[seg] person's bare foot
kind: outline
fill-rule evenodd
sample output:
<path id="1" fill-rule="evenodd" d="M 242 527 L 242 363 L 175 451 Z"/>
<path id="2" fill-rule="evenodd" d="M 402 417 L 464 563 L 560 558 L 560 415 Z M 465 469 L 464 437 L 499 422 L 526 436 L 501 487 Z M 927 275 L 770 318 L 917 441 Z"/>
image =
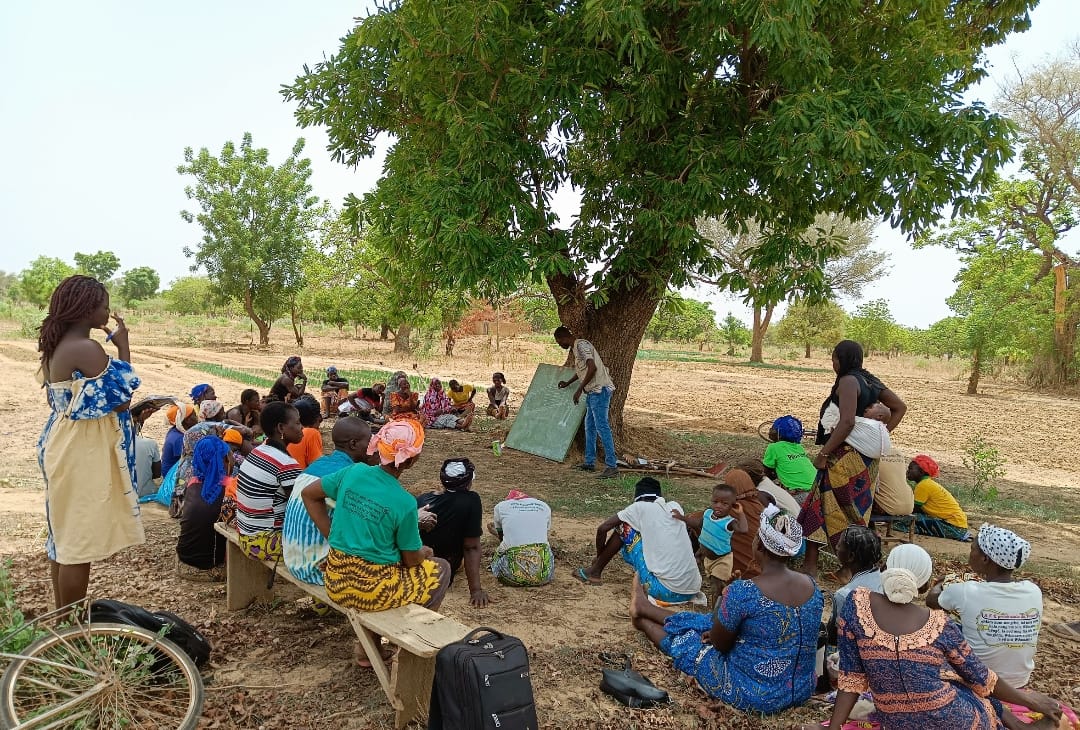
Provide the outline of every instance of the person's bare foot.
<path id="1" fill-rule="evenodd" d="M 629 614 L 632 620 L 638 618 L 641 614 L 645 605 L 648 604 L 648 599 L 647 594 L 638 576 L 635 574 L 630 592 Z"/>

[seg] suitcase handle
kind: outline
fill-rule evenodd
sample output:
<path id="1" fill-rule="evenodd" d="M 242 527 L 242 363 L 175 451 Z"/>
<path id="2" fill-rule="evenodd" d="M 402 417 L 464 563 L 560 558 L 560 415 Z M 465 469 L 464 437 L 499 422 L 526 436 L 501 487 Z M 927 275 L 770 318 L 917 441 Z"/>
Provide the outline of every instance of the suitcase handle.
<path id="1" fill-rule="evenodd" d="M 461 641 L 464 643 L 474 643 L 477 641 L 473 637 L 483 632 L 495 635 L 499 639 L 505 638 L 502 633 L 493 628 L 481 626 L 468 633 Z"/>

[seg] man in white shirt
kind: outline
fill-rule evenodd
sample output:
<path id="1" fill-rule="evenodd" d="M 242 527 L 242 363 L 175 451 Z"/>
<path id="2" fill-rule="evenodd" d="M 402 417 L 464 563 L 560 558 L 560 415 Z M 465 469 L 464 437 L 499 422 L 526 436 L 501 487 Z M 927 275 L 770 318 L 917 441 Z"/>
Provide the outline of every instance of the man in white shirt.
<path id="1" fill-rule="evenodd" d="M 704 599 L 700 591 L 702 579 L 686 525 L 672 516 L 672 512 L 685 513 L 680 503 L 664 501 L 660 483 L 652 477 L 644 477 L 636 484 L 634 502 L 603 522 L 597 529 L 596 538 L 597 557 L 588 568 L 578 568 L 573 576 L 583 583 L 597 585 L 607 564 L 621 551 L 623 558 L 637 574 L 648 595 L 659 605 L 674 605 Z"/>
<path id="2" fill-rule="evenodd" d="M 570 350 L 574 359 L 575 375 L 570 380 L 558 382 L 558 388 L 565 388 L 577 381 L 581 382 L 573 398 L 575 405 L 585 394 L 586 402 L 585 429 L 585 461 L 576 468 L 589 472 L 594 471 L 596 459 L 596 442 L 598 435 L 603 445 L 605 469 L 599 476 L 602 480 L 618 476 L 617 457 L 609 421 L 609 408 L 614 386 L 607 369 L 592 343 L 587 340 L 578 338 L 566 327 L 560 326 L 554 331 L 554 337 L 562 349 Z"/>
<path id="3" fill-rule="evenodd" d="M 137 434 L 135 444 L 137 491 L 139 497 L 155 494 L 158 490 L 158 486 L 154 481 L 162 478 L 160 449 L 156 441 Z"/>

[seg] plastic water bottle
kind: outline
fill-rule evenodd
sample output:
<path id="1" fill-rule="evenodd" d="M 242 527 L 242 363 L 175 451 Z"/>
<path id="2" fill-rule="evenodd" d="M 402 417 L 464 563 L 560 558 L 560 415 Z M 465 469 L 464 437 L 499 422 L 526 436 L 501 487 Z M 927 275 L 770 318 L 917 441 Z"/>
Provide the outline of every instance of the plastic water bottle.
<path id="1" fill-rule="evenodd" d="M 501 441 L 495 439 L 492 443 L 492 451 L 495 457 L 500 457 L 502 454 L 502 446 Z"/>

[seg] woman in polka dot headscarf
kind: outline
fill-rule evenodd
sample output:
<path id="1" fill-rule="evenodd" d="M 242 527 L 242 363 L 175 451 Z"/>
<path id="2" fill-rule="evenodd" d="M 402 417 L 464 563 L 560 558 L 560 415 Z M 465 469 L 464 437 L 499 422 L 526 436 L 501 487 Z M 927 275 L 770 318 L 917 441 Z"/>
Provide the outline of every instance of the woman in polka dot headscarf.
<path id="1" fill-rule="evenodd" d="M 1032 581 L 1014 579 L 1014 571 L 1020 569 L 1030 556 L 1030 543 L 1010 530 L 985 523 L 980 528 L 970 550 L 969 564 L 979 579 L 954 583 L 944 587 L 940 582 L 931 589 L 926 602 L 929 607 L 954 612 L 960 619 L 964 636 L 977 656 L 1004 681 L 1021 690 L 1027 686 L 1035 666 L 1034 662 L 1043 612 L 1042 591 Z M 1033 721 L 1029 707 L 1005 702 L 998 712 L 1009 711 L 1022 718 L 1026 716 Z M 1080 728 L 1080 724 L 1070 708 L 1063 707 L 1064 728 Z"/>

